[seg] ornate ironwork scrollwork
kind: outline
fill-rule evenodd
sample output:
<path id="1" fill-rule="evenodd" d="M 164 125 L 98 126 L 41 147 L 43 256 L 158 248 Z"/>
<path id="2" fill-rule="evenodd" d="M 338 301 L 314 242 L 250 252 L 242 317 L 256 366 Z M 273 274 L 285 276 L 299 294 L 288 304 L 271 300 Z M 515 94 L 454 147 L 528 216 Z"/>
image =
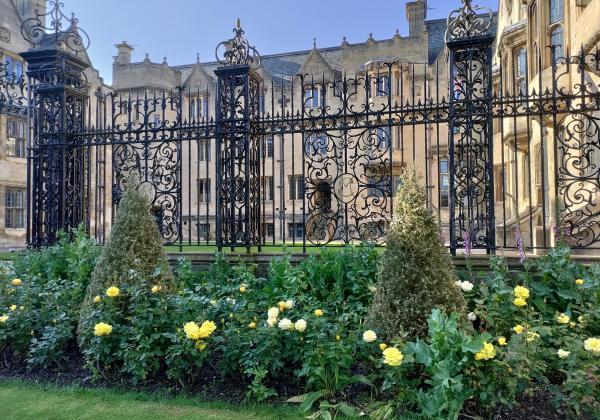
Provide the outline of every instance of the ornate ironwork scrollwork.
<path id="1" fill-rule="evenodd" d="M 244 31 L 241 27 L 240 19 L 237 19 L 236 26 L 233 30 L 235 36 L 229 40 L 220 42 L 215 49 L 215 56 L 219 64 L 228 66 L 237 65 L 248 65 L 255 70 L 259 68 L 261 64 L 261 58 L 255 47 L 250 45 L 248 41 L 244 36 Z M 222 55 L 218 53 L 223 47 L 225 50 Z"/>
<path id="2" fill-rule="evenodd" d="M 65 15 L 62 9 L 65 5 L 59 0 L 49 0 L 50 9 L 47 13 L 43 14 L 36 9 L 34 13 L 35 16 L 24 21 L 21 26 L 21 33 L 24 38 L 32 44 L 34 48 L 45 46 L 66 49 L 76 53 L 86 51 L 90 44 L 90 39 L 87 33 L 78 26 L 78 21 L 72 13 L 70 18 Z"/>
<path id="3" fill-rule="evenodd" d="M 472 5 L 470 0 L 462 0 L 463 4 L 461 8 L 452 11 L 447 19 L 447 29 L 445 37 L 446 42 L 487 35 L 492 25 L 493 19 L 493 13 L 490 8 Z"/>

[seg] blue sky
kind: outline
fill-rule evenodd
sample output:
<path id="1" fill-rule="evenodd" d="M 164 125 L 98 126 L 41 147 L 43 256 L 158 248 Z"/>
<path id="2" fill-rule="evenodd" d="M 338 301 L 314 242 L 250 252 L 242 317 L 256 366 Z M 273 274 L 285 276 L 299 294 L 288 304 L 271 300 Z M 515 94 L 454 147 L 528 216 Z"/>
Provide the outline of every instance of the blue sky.
<path id="1" fill-rule="evenodd" d="M 199 52 L 201 61 L 214 61 L 214 49 L 218 42 L 230 38 L 236 18 L 240 18 L 247 37 L 262 54 L 308 49 L 312 47 L 313 38 L 317 38 L 317 46 L 324 47 L 340 45 L 344 35 L 350 43 L 364 42 L 372 32 L 375 39 L 390 38 L 398 28 L 403 36 L 409 31 L 405 16 L 405 0 L 169 0 L 62 0 L 67 14 L 74 12 L 79 20 L 79 24 L 91 37 L 89 53 L 95 67 L 99 69 L 106 82 L 110 84 L 113 56 L 117 53 L 114 45 L 123 40 L 135 46 L 133 61 L 141 61 L 147 52 L 152 61 L 161 62 L 165 55 L 170 65 L 194 63 Z M 461 4 L 460 0 L 429 0 L 428 19 L 446 18 L 449 12 Z M 497 10 L 498 0 L 475 0 L 477 4 Z"/>

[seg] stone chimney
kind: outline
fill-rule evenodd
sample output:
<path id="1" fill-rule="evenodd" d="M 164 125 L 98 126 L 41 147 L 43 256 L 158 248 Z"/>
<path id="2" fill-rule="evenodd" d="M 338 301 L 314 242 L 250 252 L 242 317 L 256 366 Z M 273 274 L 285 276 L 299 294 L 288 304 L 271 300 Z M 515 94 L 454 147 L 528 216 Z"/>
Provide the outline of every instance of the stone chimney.
<path id="1" fill-rule="evenodd" d="M 131 64 L 131 52 L 135 49 L 124 40 L 122 43 L 115 45 L 118 52 L 116 57 L 115 55 L 115 63 L 120 64 Z"/>
<path id="2" fill-rule="evenodd" d="M 417 1 L 406 2 L 406 15 L 409 25 L 409 36 L 412 37 L 420 36 L 425 26 L 424 23 L 427 16 L 427 0 L 415 0 Z"/>

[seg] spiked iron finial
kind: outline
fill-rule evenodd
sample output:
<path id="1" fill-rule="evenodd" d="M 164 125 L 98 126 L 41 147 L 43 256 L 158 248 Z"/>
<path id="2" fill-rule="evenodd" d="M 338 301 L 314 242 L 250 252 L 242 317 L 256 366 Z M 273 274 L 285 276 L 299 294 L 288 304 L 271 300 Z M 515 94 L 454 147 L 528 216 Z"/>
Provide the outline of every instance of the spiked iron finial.
<path id="1" fill-rule="evenodd" d="M 51 47 L 68 50 L 76 54 L 85 51 L 89 47 L 90 39 L 86 32 L 78 26 L 78 21 L 73 12 L 69 18 L 62 10 L 63 4 L 60 0 L 49 0 L 49 11 L 44 14 L 34 9 L 34 17 L 24 20 L 21 26 L 21 33 L 24 38 L 32 44 L 33 48 L 44 47 Z M 47 27 L 45 22 L 49 22 Z"/>
<path id="2" fill-rule="evenodd" d="M 239 17 L 236 22 L 236 26 L 233 30 L 235 36 L 227 41 L 223 41 L 218 44 L 215 51 L 216 58 L 219 64 L 228 66 L 235 65 L 249 65 L 255 69 L 259 69 L 261 62 L 260 55 L 254 46 L 251 46 L 244 36 L 244 30 L 242 29 Z M 225 51 L 221 54 L 219 53 L 224 47 Z"/>
<path id="3" fill-rule="evenodd" d="M 459 9 L 453 10 L 448 17 L 447 21 L 446 42 L 451 41 L 474 37 L 488 35 L 492 24 L 493 14 L 489 8 L 472 5 L 471 0 L 462 0 L 463 6 Z"/>

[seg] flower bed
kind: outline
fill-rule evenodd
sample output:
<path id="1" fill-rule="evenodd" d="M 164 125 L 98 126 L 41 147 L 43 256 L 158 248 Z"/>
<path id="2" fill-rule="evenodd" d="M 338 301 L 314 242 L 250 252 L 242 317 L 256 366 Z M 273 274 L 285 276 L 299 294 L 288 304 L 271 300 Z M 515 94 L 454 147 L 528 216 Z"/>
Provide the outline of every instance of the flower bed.
<path id="1" fill-rule="evenodd" d="M 365 322 L 373 298 L 379 253 L 366 245 L 333 252 L 324 251 L 320 259 L 312 257 L 294 267 L 286 256 L 272 260 L 266 279 L 255 276 L 254 266 L 231 265 L 221 258 L 206 272 L 193 272 L 188 261 L 181 259 L 175 270 L 173 287 L 163 287 L 152 275 L 142 278 L 133 270 L 128 275 L 136 280 L 108 287 L 93 299 L 87 316 L 79 323 L 80 309 L 98 251 L 82 236 L 75 241 L 21 257 L 0 276 L 0 347 L 7 360 L 25 364 L 34 372 L 42 368 L 65 372 L 74 353 L 82 354 L 85 371 L 99 381 L 129 383 L 142 387 L 149 383 L 192 390 L 209 385 L 206 372 L 212 372 L 211 386 L 220 382 L 242 389 L 247 400 L 286 400 L 318 415 L 367 413 L 379 419 L 413 415 L 428 418 L 456 418 L 460 412 L 484 416 L 505 412 L 520 399 L 550 394 L 559 414 L 598 416 L 600 368 L 600 268 L 587 268 L 570 260 L 568 249 L 559 247 L 537 262 L 525 262 L 523 272 L 510 272 L 501 258 L 492 258 L 492 270 L 484 276 L 466 272 L 457 286 L 467 299 L 468 318 L 435 310 L 429 316 L 427 336 L 419 339 L 400 338 L 384 343 L 378 330 Z"/>

